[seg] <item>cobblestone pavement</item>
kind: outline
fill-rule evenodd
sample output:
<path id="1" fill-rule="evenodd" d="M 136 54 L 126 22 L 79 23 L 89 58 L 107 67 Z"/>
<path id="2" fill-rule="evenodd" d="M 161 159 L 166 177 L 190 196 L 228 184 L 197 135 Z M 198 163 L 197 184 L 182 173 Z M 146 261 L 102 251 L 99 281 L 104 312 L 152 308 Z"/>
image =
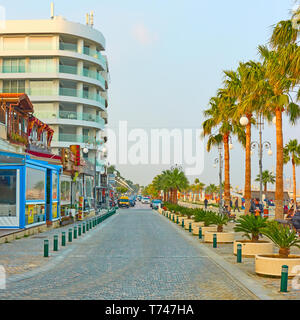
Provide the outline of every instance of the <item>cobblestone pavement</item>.
<path id="1" fill-rule="evenodd" d="M 51 252 L 50 258 L 43 258 L 41 245 L 35 254 L 44 262 L 32 271 L 26 272 L 20 275 L 29 277 L 16 281 L 8 281 L 6 290 L 0 290 L 0 299 L 147 299 L 170 299 L 174 300 L 187 299 L 255 299 L 256 297 L 206 255 L 201 249 L 201 245 L 196 245 L 189 241 L 175 228 L 171 226 L 169 221 L 151 210 L 138 208 L 131 209 L 119 209 L 117 214 L 111 217 L 84 236 L 75 240 L 65 248 L 55 253 Z M 15 255 L 25 255 L 28 248 L 38 240 L 28 238 L 9 244 Z M 0 247 L 0 265 L 4 248 Z"/>

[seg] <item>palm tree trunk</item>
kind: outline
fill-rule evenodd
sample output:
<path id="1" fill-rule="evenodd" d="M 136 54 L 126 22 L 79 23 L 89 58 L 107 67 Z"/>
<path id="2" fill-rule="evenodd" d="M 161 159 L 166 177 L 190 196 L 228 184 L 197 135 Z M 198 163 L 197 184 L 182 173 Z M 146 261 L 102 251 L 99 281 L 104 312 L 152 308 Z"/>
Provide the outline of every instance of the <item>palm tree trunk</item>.
<path id="1" fill-rule="evenodd" d="M 265 183 L 264 186 L 264 191 L 266 197 L 267 187 L 267 183 Z"/>
<path id="2" fill-rule="evenodd" d="M 178 196 L 177 192 L 178 192 L 176 188 L 174 191 L 174 203 L 177 204 L 178 202 Z"/>
<path id="3" fill-rule="evenodd" d="M 251 115 L 247 115 L 248 121 L 248 123 L 246 127 L 246 139 L 245 160 L 245 185 L 244 189 L 245 207 L 245 214 L 247 215 L 249 214 L 251 195 L 251 119 L 252 115 L 250 114 Z"/>
<path id="4" fill-rule="evenodd" d="M 224 192 L 225 204 L 229 206 L 230 204 L 230 172 L 229 153 L 229 138 L 228 134 L 225 134 L 223 137 L 224 149 L 224 163 L 225 167 L 224 178 L 225 181 L 224 186 Z"/>
<path id="5" fill-rule="evenodd" d="M 283 207 L 283 199 L 284 195 L 283 184 L 283 144 L 282 121 L 282 110 L 278 108 L 277 108 L 275 113 L 276 115 L 276 144 L 277 148 L 276 171 L 276 180 L 275 203 L 275 219 L 282 219 L 284 218 Z"/>
<path id="6" fill-rule="evenodd" d="M 297 199 L 296 194 L 296 174 L 295 165 L 294 154 L 292 157 L 293 176 L 293 191 L 294 205 L 295 209 L 296 207 L 296 199 L 297 201 L 296 197 Z"/>

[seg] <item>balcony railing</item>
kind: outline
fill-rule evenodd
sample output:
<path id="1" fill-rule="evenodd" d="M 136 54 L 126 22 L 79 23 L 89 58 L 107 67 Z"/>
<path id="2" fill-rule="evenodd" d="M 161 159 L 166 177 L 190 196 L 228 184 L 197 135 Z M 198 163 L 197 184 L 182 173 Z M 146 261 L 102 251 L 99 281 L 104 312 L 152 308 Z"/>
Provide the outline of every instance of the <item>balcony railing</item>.
<path id="1" fill-rule="evenodd" d="M 77 44 L 62 42 L 59 43 L 59 48 L 60 50 L 64 50 L 68 51 L 77 52 L 78 50 Z"/>
<path id="2" fill-rule="evenodd" d="M 60 142 L 67 142 L 78 143 L 95 144 L 95 140 L 94 137 L 82 135 L 78 136 L 80 135 L 73 134 L 59 133 L 58 140 Z M 56 140 L 54 139 L 54 141 L 58 141 Z"/>
<path id="3" fill-rule="evenodd" d="M 78 73 L 77 66 L 76 66 L 60 65 L 59 68 L 59 72 L 61 73 L 65 73 L 77 75 Z"/>
<path id="4" fill-rule="evenodd" d="M 94 114 L 86 113 L 79 113 L 75 111 L 65 111 L 59 110 L 58 114 L 54 112 L 36 112 L 36 116 L 42 119 L 46 119 L 50 120 L 57 119 L 61 119 L 76 120 L 94 122 L 104 127 L 105 123 L 105 120 L 98 115 Z"/>

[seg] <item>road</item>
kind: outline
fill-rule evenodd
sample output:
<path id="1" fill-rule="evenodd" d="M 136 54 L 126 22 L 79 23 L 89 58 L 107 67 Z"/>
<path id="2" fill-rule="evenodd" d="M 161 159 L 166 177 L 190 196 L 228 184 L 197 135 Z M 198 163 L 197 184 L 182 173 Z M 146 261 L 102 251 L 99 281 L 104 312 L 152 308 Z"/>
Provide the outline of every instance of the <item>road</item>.
<path id="1" fill-rule="evenodd" d="M 180 228 L 149 208 L 149 205 L 143 205 L 138 203 L 135 208 L 125 209 L 119 209 L 118 213 L 93 229 L 85 236 L 75 240 L 64 249 L 59 251 L 55 257 L 40 259 L 48 259 L 45 269 L 36 269 L 33 273 L 28 273 L 27 278 L 12 282 L 8 282 L 6 290 L 0 290 L 0 299 L 60 299 L 64 300 L 73 299 L 166 299 L 178 300 L 187 299 L 254 299 L 253 295 L 237 281 L 233 280 L 231 276 L 202 251 L 201 244 L 194 241 L 189 241 Z"/>

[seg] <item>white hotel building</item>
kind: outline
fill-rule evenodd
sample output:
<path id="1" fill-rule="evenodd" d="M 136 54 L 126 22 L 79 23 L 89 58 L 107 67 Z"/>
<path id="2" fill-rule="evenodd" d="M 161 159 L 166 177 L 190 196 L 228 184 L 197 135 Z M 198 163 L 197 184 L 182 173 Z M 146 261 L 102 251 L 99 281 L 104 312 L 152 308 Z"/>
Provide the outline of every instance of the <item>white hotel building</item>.
<path id="1" fill-rule="evenodd" d="M 27 93 L 34 106 L 35 116 L 52 127 L 55 131 L 52 143 L 53 152 L 59 154 L 59 148 L 68 147 L 72 144 L 78 144 L 83 148 L 88 148 L 89 152 L 83 156 L 94 164 L 95 152 L 97 152 L 97 171 L 101 171 L 104 161 L 101 157 L 101 153 L 96 151 L 105 138 L 104 130 L 107 123 L 107 109 L 108 69 L 106 57 L 101 54 L 105 49 L 105 40 L 102 33 L 94 29 L 92 25 L 70 22 L 59 16 L 55 16 L 48 20 L 5 21 L 5 29 L 0 29 L 0 92 L 6 92 Z"/>

